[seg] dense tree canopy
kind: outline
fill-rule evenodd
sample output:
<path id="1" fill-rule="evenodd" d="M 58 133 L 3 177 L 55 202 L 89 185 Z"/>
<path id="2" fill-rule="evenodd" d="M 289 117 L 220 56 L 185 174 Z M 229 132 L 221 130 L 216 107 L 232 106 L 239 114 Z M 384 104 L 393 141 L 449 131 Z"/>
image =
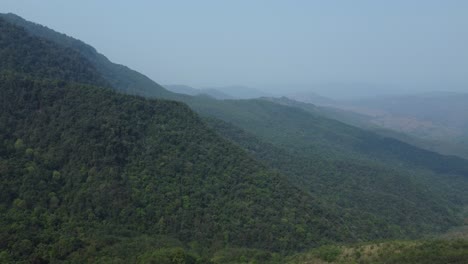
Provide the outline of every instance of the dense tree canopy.
<path id="1" fill-rule="evenodd" d="M 464 160 L 426 152 L 395 140 L 380 137 L 368 132 L 294 108 L 259 100 L 221 101 L 200 97 L 179 96 L 166 91 L 142 75 L 110 62 L 86 44 L 10 15 L 6 18 L 20 27 L 0 19 L 0 216 L 0 262 L 76 262 L 207 263 L 209 257 L 214 263 L 243 262 L 282 262 L 281 255 L 325 244 L 400 237 L 416 237 L 425 233 L 442 231 L 461 222 L 459 214 L 466 202 L 467 164 Z M 175 99 L 184 102 L 203 115 L 214 117 L 203 120 L 184 103 L 122 94 L 114 91 Z"/>

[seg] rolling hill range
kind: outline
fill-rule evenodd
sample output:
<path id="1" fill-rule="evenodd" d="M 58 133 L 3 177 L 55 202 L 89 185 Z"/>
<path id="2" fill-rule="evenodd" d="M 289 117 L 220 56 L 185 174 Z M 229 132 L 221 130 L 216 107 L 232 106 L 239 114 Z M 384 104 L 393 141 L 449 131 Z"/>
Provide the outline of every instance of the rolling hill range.
<path id="1" fill-rule="evenodd" d="M 12 256 L 16 258 L 33 255 L 45 258 L 44 253 L 22 244 L 46 244 L 45 250 L 52 252 L 52 258 L 64 258 L 75 251 L 87 251 L 90 244 L 97 242 L 91 239 L 91 230 L 109 227 L 152 235 L 166 235 L 177 238 L 186 243 L 195 241 L 209 247 L 217 244 L 269 249 L 274 251 L 296 249 L 320 244 L 323 239 L 346 240 L 347 227 L 342 217 L 291 185 L 282 177 L 249 158 L 242 150 L 225 141 L 205 127 L 189 109 L 178 103 L 161 101 L 151 101 L 116 94 L 108 90 L 72 84 L 33 80 L 13 75 L 5 75 L 1 79 L 2 99 L 2 118 L 1 174 L 2 178 L 2 239 L 5 247 L 11 250 L 22 248 Z M 81 236 L 79 240 L 68 241 L 67 232 Z M 64 246 L 60 243 L 74 243 L 64 251 L 55 252 Z M 80 231 L 81 224 L 88 227 Z M 53 224 L 46 219 L 55 219 Z M 275 237 L 284 237 L 281 242 Z"/>
<path id="2" fill-rule="evenodd" d="M 224 102 L 201 96 L 188 96 L 169 92 L 143 75 L 129 69 L 127 74 L 121 75 L 115 70 L 107 74 L 102 74 L 102 78 L 109 83 L 117 90 L 127 93 L 159 98 L 170 99 L 185 102 L 196 111 L 203 115 L 216 117 L 252 132 L 257 136 L 264 136 L 270 132 L 281 133 L 285 140 L 301 138 L 308 144 L 313 143 L 313 149 L 320 148 L 321 154 L 334 155 L 345 152 L 367 156 L 375 159 L 375 153 L 369 153 L 367 147 L 358 144 L 368 137 L 366 132 L 317 115 L 311 115 L 294 107 L 287 107 L 277 104 L 262 102 L 255 100 L 229 100 Z M 118 65 L 112 63 L 102 55 L 98 53 L 90 46 L 80 41 L 27 21 L 13 14 L 1 15 L 10 22 L 25 28 L 27 32 L 41 38 L 45 38 L 65 48 L 74 50 L 79 53 L 93 65 L 98 72 L 107 73 L 106 69 L 116 69 Z M 375 147 L 376 151 L 382 151 L 378 156 L 384 156 L 395 155 L 387 152 L 389 150 Z M 144 87 L 134 89 L 145 89 L 145 92 L 126 90 L 122 83 L 126 83 L 128 87 Z M 310 133 L 305 132 L 305 121 L 314 122 L 319 125 L 308 128 Z M 271 140 L 278 142 L 281 138 L 280 134 L 276 135 L 269 135 Z M 352 134 L 359 131 L 362 139 L 358 140 Z M 121 81 L 117 83 L 111 78 L 115 75 L 120 77 Z M 146 79 L 150 81 L 142 84 L 134 80 Z M 285 120 L 285 113 L 295 117 Z M 95 57 L 104 58 L 102 63 L 96 61 Z M 306 147 L 301 143 L 294 146 Z M 270 118 L 268 125 L 265 118 Z M 277 112 L 284 117 L 276 116 Z M 285 126 L 285 121 L 290 123 Z M 256 126 L 250 129 L 248 126 Z M 388 142 L 380 142 L 384 145 Z M 364 148 L 360 154 L 360 148 Z M 124 77 L 128 75 L 132 78 Z M 86 52 L 90 50 L 94 52 Z"/>
<path id="3" fill-rule="evenodd" d="M 31 54 L 41 62 L 40 66 L 19 71 L 20 66 L 2 71 L 0 80 L 1 122 L 0 168 L 1 182 L 1 215 L 2 259 L 39 261 L 72 259 L 78 261 L 90 258 L 98 262 L 107 245 L 106 239 L 112 239 L 110 245 L 115 246 L 126 239 L 145 235 L 154 237 L 143 245 L 156 247 L 155 236 L 166 236 L 187 243 L 199 243 L 206 251 L 232 246 L 257 248 L 284 252 L 317 245 L 326 241 L 345 241 L 351 238 L 345 219 L 338 212 L 290 184 L 284 176 L 270 170 L 247 155 L 244 150 L 223 139 L 211 130 L 187 106 L 176 102 L 146 99 L 117 93 L 108 88 L 79 83 L 80 78 L 56 79 L 83 67 L 91 72 L 93 68 L 62 59 L 58 74 L 53 67 L 60 56 L 68 56 L 71 51 L 63 50 L 51 43 L 42 46 L 43 40 L 28 36 L 24 30 L 0 20 L 0 30 L 5 41 L 0 46 L 2 54 L 7 49 L 11 61 L 22 61 L 24 48 L 35 50 Z M 135 259 L 139 253 L 125 251 L 115 259 Z M 52 72 L 39 78 L 36 69 L 43 73 Z M 83 78 L 89 81 L 94 74 Z M 94 232 L 105 234 L 95 236 Z"/>
<path id="4" fill-rule="evenodd" d="M 149 262 L 178 256 L 188 263 L 221 262 L 221 256 L 247 250 L 257 262 L 273 261 L 286 254 L 330 243 L 367 241 L 376 239 L 417 238 L 462 224 L 462 211 L 468 202 L 468 160 L 420 149 L 398 140 L 342 123 L 296 106 L 261 100 L 218 100 L 205 96 L 190 96 L 170 92 L 143 75 L 121 65 L 114 64 L 87 44 L 9 14 L 0 16 L 0 60 L 0 83 L 1 120 L 0 149 L 1 201 L 0 260 L 126 262 Z"/>

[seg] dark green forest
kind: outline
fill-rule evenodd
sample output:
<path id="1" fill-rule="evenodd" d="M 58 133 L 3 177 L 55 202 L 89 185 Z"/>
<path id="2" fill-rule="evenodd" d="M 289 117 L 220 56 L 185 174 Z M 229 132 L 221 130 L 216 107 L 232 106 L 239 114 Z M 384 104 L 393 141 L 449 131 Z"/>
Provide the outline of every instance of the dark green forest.
<path id="1" fill-rule="evenodd" d="M 330 245 L 386 239 L 418 239 L 430 234 L 441 233 L 463 222 L 462 210 L 467 203 L 468 161 L 427 151 L 296 108 L 259 100 L 216 100 L 201 96 L 195 97 L 172 94 L 146 77 L 124 66 L 114 64 L 85 43 L 9 14 L 0 16 L 0 262 L 39 263 L 57 262 L 138 263 L 281 263 L 294 259 L 286 256 L 311 249 Z M 443 241 L 435 243 L 434 247 L 463 248 L 453 253 L 458 259 L 466 253 L 466 244 Z"/>
<path id="2" fill-rule="evenodd" d="M 2 88 L 1 144 L 2 206 L 2 240 L 18 259 L 24 254 L 46 256 L 32 248 L 16 251 L 24 243 L 36 245 L 46 243 L 46 250 L 60 245 L 61 234 L 71 232 L 83 238 L 73 250 L 86 249 L 86 238 L 92 230 L 112 227 L 152 235 L 168 235 L 187 243 L 196 242 L 214 249 L 228 245 L 253 247 L 285 252 L 317 245 L 325 241 L 344 241 L 349 231 L 342 218 L 329 212 L 318 202 L 311 203 L 311 198 L 289 184 L 284 178 L 260 165 L 238 148 L 211 132 L 187 107 L 175 102 L 147 100 L 118 94 L 104 89 L 62 82 L 39 81 L 8 74 L 1 77 L 0 84 Z M 62 259 L 68 255 L 58 255 Z"/>
<path id="3" fill-rule="evenodd" d="M 446 175 L 447 178 L 425 171 L 394 169 L 376 162 L 368 161 L 367 162 L 334 158 L 325 158 L 319 155 L 313 155 L 305 156 L 294 151 L 278 147 L 258 139 L 248 133 L 225 122 L 210 118 L 206 121 L 220 134 L 246 149 L 250 154 L 270 167 L 276 169 L 289 176 L 290 181 L 326 201 L 350 210 L 345 212 L 352 215 L 357 220 L 360 216 L 365 215 L 366 225 L 374 227 L 374 238 L 383 238 L 396 237 L 400 235 L 411 236 L 417 236 L 422 233 L 441 231 L 462 221 L 460 211 L 466 198 L 466 178 L 462 176 Z"/>
<path id="4" fill-rule="evenodd" d="M 186 244 L 200 244 L 208 251 L 230 246 L 261 248 L 279 252 L 285 252 L 313 246 L 329 241 L 345 241 L 349 230 L 337 212 L 331 212 L 319 202 L 311 202 L 311 197 L 293 186 L 283 177 L 253 160 L 242 150 L 215 134 L 187 107 L 180 103 L 117 94 L 111 90 L 62 80 L 55 80 L 55 75 L 42 75 L 48 79 L 38 79 L 33 70 L 27 69 L 19 73 L 3 72 L 0 80 L 2 109 L 1 121 L 2 229 L 2 241 L 10 258 L 64 259 L 77 250 L 76 256 L 91 257 L 89 246 L 100 241 L 91 235 L 101 230 L 118 230 L 123 233 L 171 236 Z M 17 52 L 8 46 L 10 56 L 19 58 L 24 45 L 32 45 L 34 38 L 24 38 L 25 42 L 15 45 Z M 42 68 L 55 63 L 55 56 L 41 58 Z M 37 52 L 46 54 L 51 47 L 47 45 L 37 45 Z M 24 34 L 22 30 L 2 22 L 1 27 Z M 74 63 L 61 65 L 60 70 L 73 72 Z"/>

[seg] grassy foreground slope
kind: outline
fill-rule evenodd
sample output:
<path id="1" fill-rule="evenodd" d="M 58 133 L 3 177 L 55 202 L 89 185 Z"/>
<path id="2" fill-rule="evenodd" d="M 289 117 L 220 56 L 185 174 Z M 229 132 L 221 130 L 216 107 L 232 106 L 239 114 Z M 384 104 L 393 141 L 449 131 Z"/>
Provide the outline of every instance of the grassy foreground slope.
<path id="1" fill-rule="evenodd" d="M 463 264 L 468 263 L 468 240 L 424 240 L 422 241 L 397 241 L 374 243 L 340 246 L 324 246 L 313 250 L 307 253 L 300 254 L 290 258 L 284 263 L 297 264 L 301 264 L 312 263 L 323 264 L 327 263 L 346 264 L 352 263 L 373 264 L 383 263 L 388 264 L 445 264 L 449 263 L 458 264 Z"/>

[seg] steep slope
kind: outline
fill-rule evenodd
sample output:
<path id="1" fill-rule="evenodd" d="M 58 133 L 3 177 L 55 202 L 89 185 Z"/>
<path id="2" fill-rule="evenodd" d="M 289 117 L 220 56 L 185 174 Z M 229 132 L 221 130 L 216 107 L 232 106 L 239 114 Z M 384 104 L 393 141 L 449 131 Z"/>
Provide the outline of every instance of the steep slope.
<path id="1" fill-rule="evenodd" d="M 293 107 L 284 106 L 262 100 L 231 100 L 219 101 L 204 97 L 194 97 L 170 94 L 168 97 L 185 102 L 193 109 L 205 116 L 215 117 L 231 123 L 225 130 L 219 130 L 225 137 L 230 138 L 244 148 L 250 151 L 249 145 L 238 141 L 238 137 L 230 137 L 240 128 L 255 139 L 262 142 L 255 151 L 266 154 L 266 156 L 256 156 L 258 160 L 287 174 L 291 182 L 300 186 L 308 194 L 326 203 L 326 210 L 316 213 L 317 219 L 328 219 L 324 215 L 334 215 L 337 210 L 342 212 L 342 217 L 349 228 L 340 229 L 339 233 L 350 239 L 366 239 L 421 235 L 426 232 L 441 231 L 460 222 L 458 214 L 467 200 L 466 161 L 452 157 L 448 157 L 425 151 L 400 142 L 366 131 Z M 296 224 L 297 232 L 302 231 L 302 226 Z M 271 145 L 276 150 L 270 155 Z M 307 204 L 308 198 L 299 204 Z M 335 231 L 323 229 L 325 233 Z M 331 221 L 332 225 L 341 221 Z M 158 96 L 156 91 L 153 96 Z"/>
<path id="2" fill-rule="evenodd" d="M 147 100 L 119 95 L 103 89 L 69 84 L 24 79 L 14 75 L 5 75 L 0 80 L 2 108 L 1 123 L 1 169 L 2 233 L 7 248 L 13 249 L 25 238 L 33 244 L 45 243 L 41 236 L 50 235 L 53 241 L 62 234 L 65 221 L 77 227 L 85 221 L 90 225 L 99 225 L 103 221 L 118 228 L 141 230 L 145 233 L 171 235 L 185 242 L 196 241 L 208 246 L 217 243 L 280 250 L 290 250 L 313 245 L 323 240 L 343 240 L 347 231 L 343 222 L 309 197 L 291 186 L 276 173 L 272 173 L 246 156 L 244 152 L 218 137 L 200 123 L 196 115 L 179 103 Z M 58 222 L 52 226 L 44 220 L 54 216 Z M 13 227 L 19 222 L 25 223 L 23 227 Z M 16 234 L 8 234 L 14 229 Z"/>
<path id="3" fill-rule="evenodd" d="M 54 31 L 44 26 L 27 21 L 20 17 L 11 13 L 9 14 L 0 14 L 0 17 L 11 23 L 23 28 L 32 35 L 48 40 L 68 49 L 76 51 L 93 64 L 102 77 L 116 89 L 122 92 L 132 94 L 136 94 L 144 96 L 171 97 L 171 93 L 155 82 L 147 77 L 125 66 L 113 63 L 103 55 L 99 53 L 91 46 L 81 41 L 60 33 Z"/>
<path id="4" fill-rule="evenodd" d="M 118 69 L 126 67 L 111 63 L 103 55 L 99 54 L 90 46 L 80 41 L 54 31 L 47 28 L 27 21 L 13 14 L 5 14 L 0 15 L 12 23 L 22 26 L 30 33 L 36 35 L 77 51 L 90 60 L 97 69 L 102 72 L 107 81 L 111 83 L 115 89 L 129 93 L 153 97 L 172 99 L 189 103 L 194 109 L 204 114 L 221 116 L 216 113 L 220 108 L 230 108 L 229 111 L 238 111 L 230 105 L 225 106 L 212 100 L 206 100 L 205 98 L 198 100 L 194 100 L 190 97 L 174 94 L 164 90 L 154 82 L 139 73 L 128 69 L 123 70 L 124 74 Z M 439 145 L 431 147 L 429 149 L 440 150 L 445 146 L 442 141 Z M 458 150 L 452 151 L 446 149 L 445 153 L 460 153 L 465 150 Z M 409 142 L 416 144 L 424 144 L 424 142 L 413 141 L 407 140 Z M 232 116 L 223 120 L 232 121 Z M 206 104 L 214 106 L 209 106 L 205 107 Z M 208 107 L 212 108 L 207 110 Z"/>
<path id="5" fill-rule="evenodd" d="M 287 96 L 305 105 L 310 104 L 330 107 L 323 112 L 344 122 L 364 128 L 379 129 L 385 132 L 403 133 L 413 138 L 398 137 L 399 139 L 424 148 L 447 154 L 457 155 L 467 158 L 468 154 L 468 119 L 465 113 L 468 111 L 468 93 L 434 92 L 404 95 L 381 96 L 343 101 L 328 101 L 306 96 Z"/>
<path id="6" fill-rule="evenodd" d="M 353 220 L 339 214 L 339 208 L 325 204 L 292 185 L 285 177 L 250 158 L 245 151 L 220 137 L 210 129 L 185 104 L 120 94 L 108 89 L 80 83 L 78 77 L 59 79 L 76 69 L 76 62 L 58 57 L 68 55 L 55 52 L 56 47 L 42 39 L 31 37 L 23 30 L 0 19 L 0 34 L 8 39 L 8 55 L 12 62 L 0 72 L 0 215 L 0 261 L 41 261 L 112 262 L 119 261 L 134 262 L 139 258 L 157 258 L 151 252 L 161 247 L 158 243 L 174 238 L 183 246 L 189 245 L 200 254 L 206 254 L 230 246 L 258 248 L 279 252 L 294 251 L 322 244 L 329 241 L 352 241 L 368 238 L 371 234 L 364 223 L 350 230 L 347 223 Z M 41 66 L 21 70 L 25 44 Z M 126 250 L 120 252 L 117 248 L 126 248 L 132 240 L 144 244 L 133 252 Z M 93 72 L 94 68 L 88 65 L 84 72 Z"/>
<path id="7" fill-rule="evenodd" d="M 2 60 L 0 64 L 0 71 L 10 71 L 24 73 L 34 77 L 42 78 L 47 77 L 53 79 L 58 79 L 89 84 L 107 85 L 105 81 L 97 72 L 93 64 L 82 57 L 79 53 L 74 50 L 66 48 L 52 42 L 44 41 L 29 35 L 23 28 L 13 26 L 0 18 L 0 30 L 2 33 L 0 40 L 0 56 Z M 67 68 L 62 68 L 64 64 Z"/>

